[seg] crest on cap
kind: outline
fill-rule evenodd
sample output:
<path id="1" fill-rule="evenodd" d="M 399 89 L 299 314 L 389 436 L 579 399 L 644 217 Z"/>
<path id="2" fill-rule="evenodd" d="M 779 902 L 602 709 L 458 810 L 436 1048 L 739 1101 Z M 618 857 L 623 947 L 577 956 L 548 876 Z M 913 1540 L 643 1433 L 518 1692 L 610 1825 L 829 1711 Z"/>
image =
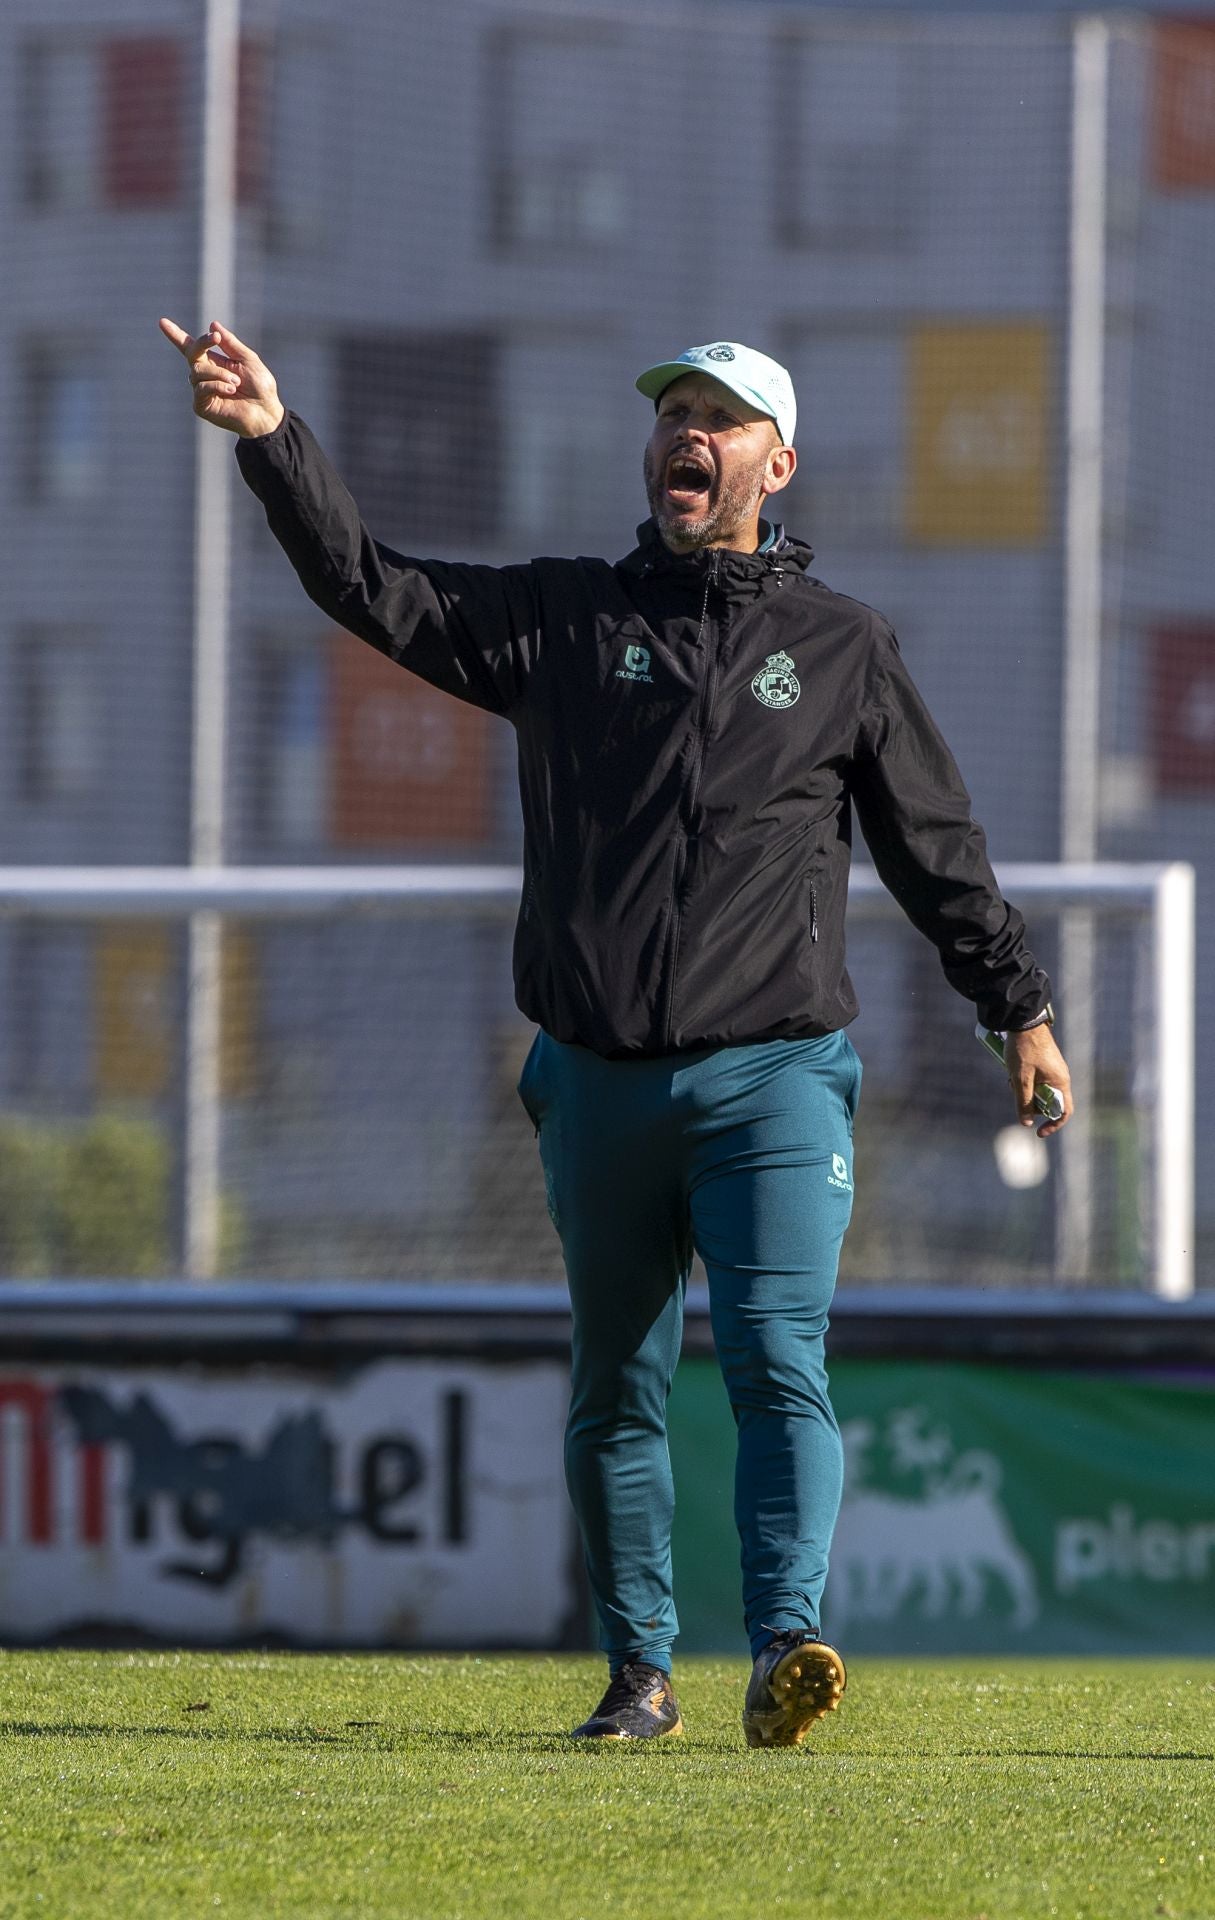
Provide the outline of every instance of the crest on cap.
<path id="1" fill-rule="evenodd" d="M 680 377 L 696 370 L 718 369 L 711 376 L 773 419 L 784 444 L 791 446 L 796 423 L 796 402 L 792 382 L 786 369 L 766 355 L 737 341 L 721 341 L 711 344 L 690 348 L 675 358 L 647 368 L 636 380 L 638 390 L 656 403 L 667 386 Z"/>

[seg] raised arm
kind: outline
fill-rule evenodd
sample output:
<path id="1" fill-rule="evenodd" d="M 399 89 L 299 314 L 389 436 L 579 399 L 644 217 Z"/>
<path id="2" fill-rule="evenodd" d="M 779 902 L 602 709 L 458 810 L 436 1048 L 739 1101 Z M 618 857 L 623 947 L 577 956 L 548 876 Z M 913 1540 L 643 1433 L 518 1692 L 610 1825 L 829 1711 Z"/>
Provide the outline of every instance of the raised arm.
<path id="1" fill-rule="evenodd" d="M 275 430 L 283 419 L 285 410 L 279 398 L 274 377 L 255 352 L 219 323 L 213 323 L 206 333 L 194 338 L 170 318 L 160 318 L 160 330 L 186 359 L 193 396 L 193 411 L 201 419 L 246 438 L 261 437 Z"/>
<path id="2" fill-rule="evenodd" d="M 484 710 L 505 715 L 516 705 L 536 657 L 539 622 L 531 568 L 524 566 L 498 568 L 406 558 L 374 540 L 362 522 L 356 503 L 304 422 L 283 407 L 273 375 L 254 351 L 218 322 L 195 338 L 170 319 L 160 319 L 160 329 L 187 361 L 195 415 L 238 436 L 237 456 L 243 478 L 263 504 L 269 524 L 310 598 L 335 622 L 440 689 Z"/>

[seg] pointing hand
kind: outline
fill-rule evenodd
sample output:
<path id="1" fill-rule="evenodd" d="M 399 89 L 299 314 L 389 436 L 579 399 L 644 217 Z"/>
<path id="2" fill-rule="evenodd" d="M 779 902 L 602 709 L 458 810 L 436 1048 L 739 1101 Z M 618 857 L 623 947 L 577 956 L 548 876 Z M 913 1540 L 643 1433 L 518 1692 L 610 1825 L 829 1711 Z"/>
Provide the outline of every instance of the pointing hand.
<path id="1" fill-rule="evenodd" d="M 279 398 L 274 377 L 255 352 L 219 323 L 213 323 L 204 334 L 193 338 L 172 320 L 163 318 L 158 323 L 163 334 L 178 349 L 189 365 L 194 411 L 201 419 L 245 437 L 260 437 L 275 430 L 286 413 Z"/>

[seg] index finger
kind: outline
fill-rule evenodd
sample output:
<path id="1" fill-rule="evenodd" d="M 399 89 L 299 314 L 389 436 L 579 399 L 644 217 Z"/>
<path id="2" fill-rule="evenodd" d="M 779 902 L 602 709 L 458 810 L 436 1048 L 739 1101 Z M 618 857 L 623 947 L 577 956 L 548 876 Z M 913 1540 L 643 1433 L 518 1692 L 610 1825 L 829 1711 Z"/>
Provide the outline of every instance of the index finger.
<path id="1" fill-rule="evenodd" d="M 193 366 L 217 343 L 212 340 L 209 332 L 194 338 L 174 322 L 166 318 L 161 318 L 159 322 L 160 329 Z"/>
<path id="2" fill-rule="evenodd" d="M 195 343 L 192 336 L 169 318 L 161 317 L 158 323 L 161 331 L 170 342 L 188 358 Z"/>

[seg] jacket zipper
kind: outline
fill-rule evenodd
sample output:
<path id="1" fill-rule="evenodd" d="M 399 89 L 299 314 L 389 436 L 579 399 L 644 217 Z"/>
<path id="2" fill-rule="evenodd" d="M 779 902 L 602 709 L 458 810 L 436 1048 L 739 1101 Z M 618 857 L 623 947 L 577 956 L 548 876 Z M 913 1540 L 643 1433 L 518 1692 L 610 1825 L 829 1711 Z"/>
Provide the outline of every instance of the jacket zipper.
<path id="1" fill-rule="evenodd" d="M 697 804 L 718 677 L 718 656 L 715 648 L 709 657 L 696 725 L 697 743 L 681 809 L 681 833 L 672 870 L 668 940 L 669 952 L 665 1014 L 663 1026 L 665 1047 L 670 1050 L 673 1028 L 675 991 L 682 921 L 681 893 L 686 872 L 688 843 Z M 698 646 L 705 638 L 711 589 L 719 583 L 719 553 L 715 548 L 711 554 L 705 585 L 697 637 Z"/>
<path id="2" fill-rule="evenodd" d="M 817 943 L 819 937 L 817 903 L 817 892 L 815 880 L 811 879 L 810 884 L 810 938 L 812 943 Z"/>

